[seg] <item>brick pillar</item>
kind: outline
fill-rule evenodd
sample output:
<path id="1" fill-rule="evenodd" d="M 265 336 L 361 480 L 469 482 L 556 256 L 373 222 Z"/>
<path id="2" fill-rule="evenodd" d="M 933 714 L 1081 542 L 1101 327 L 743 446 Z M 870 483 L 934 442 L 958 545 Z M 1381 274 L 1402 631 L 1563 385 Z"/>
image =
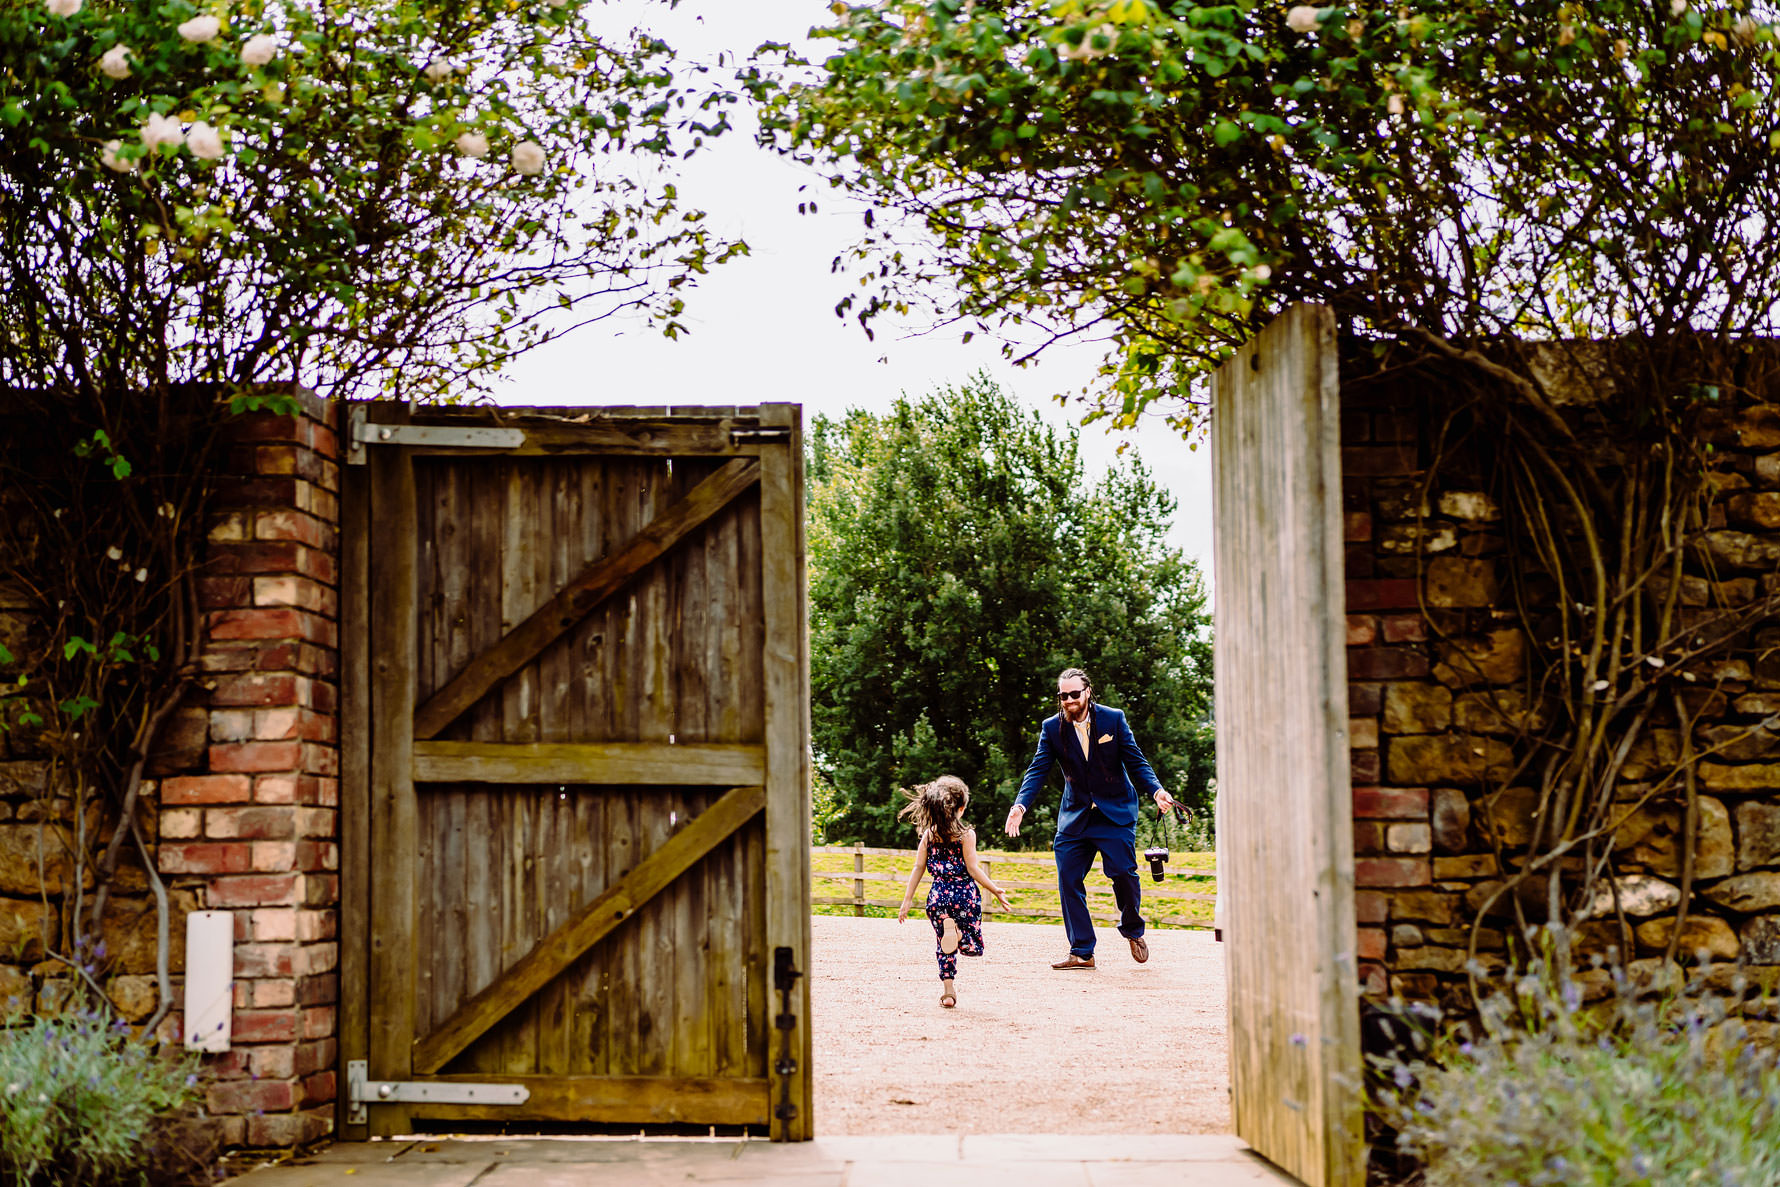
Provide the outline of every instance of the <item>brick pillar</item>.
<path id="1" fill-rule="evenodd" d="M 161 781 L 160 869 L 174 884 L 196 889 L 204 908 L 235 912 L 233 1050 L 212 1060 L 208 1107 L 228 1144 L 283 1148 L 331 1133 L 335 1097 L 338 902 L 337 599 L 338 450 L 335 408 L 303 392 L 299 414 L 250 414 L 231 424 L 200 590 L 209 633 L 205 662 L 207 738 L 186 769 Z"/>

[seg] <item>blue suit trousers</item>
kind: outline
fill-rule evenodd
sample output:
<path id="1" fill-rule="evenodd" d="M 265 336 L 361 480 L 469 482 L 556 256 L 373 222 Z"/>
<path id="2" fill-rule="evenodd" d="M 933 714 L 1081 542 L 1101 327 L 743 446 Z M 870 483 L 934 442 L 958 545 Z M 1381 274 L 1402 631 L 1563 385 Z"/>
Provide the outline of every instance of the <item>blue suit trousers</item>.
<path id="1" fill-rule="evenodd" d="M 1086 897 L 1085 880 L 1097 852 L 1101 856 L 1103 873 L 1113 882 L 1115 900 L 1120 912 L 1119 933 L 1128 939 L 1142 937 L 1146 926 L 1140 913 L 1141 887 L 1135 852 L 1135 826 L 1110 823 L 1097 809 L 1090 809 L 1086 827 L 1069 836 L 1058 835 L 1053 842 L 1065 930 L 1072 954 L 1090 958 L 1095 951 L 1096 936 Z"/>

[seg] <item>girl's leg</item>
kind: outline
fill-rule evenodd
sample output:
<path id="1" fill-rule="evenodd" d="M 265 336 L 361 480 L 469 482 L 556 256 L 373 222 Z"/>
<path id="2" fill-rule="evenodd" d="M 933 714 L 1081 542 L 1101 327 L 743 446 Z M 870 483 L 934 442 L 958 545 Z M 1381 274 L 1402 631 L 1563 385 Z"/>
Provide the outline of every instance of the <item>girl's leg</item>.
<path id="1" fill-rule="evenodd" d="M 948 928 L 952 930 L 953 937 L 957 936 L 956 925 L 952 917 L 953 909 L 940 894 L 930 893 L 925 910 L 936 935 L 936 958 L 938 962 L 940 979 L 948 982 L 956 976 L 957 959 L 954 951 L 949 951 L 946 945 Z M 951 947 L 956 948 L 955 940 Z"/>
<path id="2" fill-rule="evenodd" d="M 952 1008 L 956 1002 L 956 993 L 952 979 L 943 979 L 942 984 L 941 1006 L 945 1008 Z"/>
<path id="3" fill-rule="evenodd" d="M 957 913 L 961 933 L 957 951 L 968 956 L 981 956 L 985 950 L 982 929 L 982 915 L 980 894 L 972 893 L 964 903 L 960 904 Z"/>

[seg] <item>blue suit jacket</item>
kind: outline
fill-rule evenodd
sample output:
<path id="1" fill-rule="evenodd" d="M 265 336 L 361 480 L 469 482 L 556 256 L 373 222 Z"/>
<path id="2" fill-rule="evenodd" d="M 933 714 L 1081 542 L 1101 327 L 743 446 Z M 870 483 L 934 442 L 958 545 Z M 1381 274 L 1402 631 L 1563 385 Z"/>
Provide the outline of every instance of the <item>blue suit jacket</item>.
<path id="1" fill-rule="evenodd" d="M 1016 802 L 1028 811 L 1055 763 L 1062 766 L 1065 782 L 1058 822 L 1058 836 L 1070 835 L 1086 827 L 1088 810 L 1095 807 L 1114 825 L 1134 826 L 1140 809 L 1138 789 L 1151 796 L 1162 787 L 1136 742 L 1122 710 L 1091 704 L 1088 749 L 1084 754 L 1075 729 L 1058 713 L 1041 724 L 1036 753 L 1025 774 Z"/>

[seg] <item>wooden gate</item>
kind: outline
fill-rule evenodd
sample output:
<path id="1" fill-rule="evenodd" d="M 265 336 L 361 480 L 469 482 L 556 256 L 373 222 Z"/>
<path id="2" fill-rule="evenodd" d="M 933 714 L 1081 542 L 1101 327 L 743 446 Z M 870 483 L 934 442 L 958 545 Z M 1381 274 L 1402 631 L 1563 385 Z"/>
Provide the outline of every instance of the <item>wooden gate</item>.
<path id="1" fill-rule="evenodd" d="M 1214 376 L 1215 640 L 1220 902 L 1227 963 L 1233 1103 L 1237 1133 L 1259 1152 L 1312 1187 L 1357 1187 L 1364 1182 L 1351 800 L 1348 748 L 1337 367 L 1332 316 L 1326 308 L 1296 305 L 1229 361 Z"/>
<path id="2" fill-rule="evenodd" d="M 808 744 L 800 422 L 794 405 L 731 409 L 417 410 L 369 404 L 355 409 L 343 494 L 342 1009 L 343 1132 L 381 1136 L 454 1121 L 768 1127 L 775 1140 L 812 1136 L 808 1007 Z"/>

